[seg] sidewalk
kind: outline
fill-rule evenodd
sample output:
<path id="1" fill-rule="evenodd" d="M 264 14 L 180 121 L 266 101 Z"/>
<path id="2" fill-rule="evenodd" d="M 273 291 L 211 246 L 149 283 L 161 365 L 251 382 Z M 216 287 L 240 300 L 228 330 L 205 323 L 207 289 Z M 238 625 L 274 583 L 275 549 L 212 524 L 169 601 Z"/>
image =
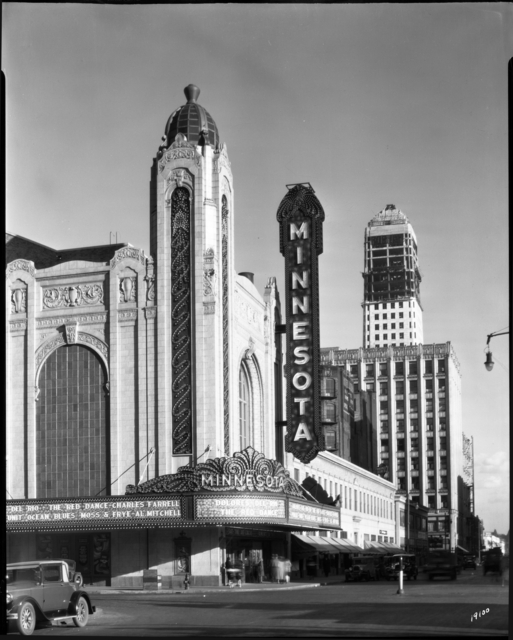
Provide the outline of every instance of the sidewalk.
<path id="1" fill-rule="evenodd" d="M 275 591 L 292 590 L 314 588 L 329 584 L 338 584 L 344 582 L 344 576 L 334 576 L 299 579 L 288 583 L 274 583 L 270 582 L 258 583 L 251 583 L 243 584 L 240 588 L 234 585 L 233 591 L 251 592 L 260 591 Z M 89 593 L 110 594 L 126 593 L 143 594 L 165 594 L 167 595 L 189 593 L 227 592 L 231 589 L 227 586 L 202 586 L 179 589 L 170 589 L 164 588 L 156 590 L 144 590 L 138 587 L 112 587 L 84 585 L 84 589 Z"/>

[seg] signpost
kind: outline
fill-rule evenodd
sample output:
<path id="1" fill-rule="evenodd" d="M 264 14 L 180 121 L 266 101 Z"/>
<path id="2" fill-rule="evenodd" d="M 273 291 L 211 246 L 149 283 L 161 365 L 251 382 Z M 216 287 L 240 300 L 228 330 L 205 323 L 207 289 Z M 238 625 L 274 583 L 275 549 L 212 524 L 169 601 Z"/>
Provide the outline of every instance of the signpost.
<path id="1" fill-rule="evenodd" d="M 289 190 L 278 207 L 277 218 L 280 225 L 280 250 L 285 259 L 286 291 L 287 391 L 287 431 L 284 448 L 304 464 L 309 462 L 325 449 L 324 436 L 321 425 L 319 364 L 320 360 L 318 264 L 318 255 L 323 251 L 322 234 L 322 225 L 325 215 L 322 207 L 309 183 L 286 185 Z"/>

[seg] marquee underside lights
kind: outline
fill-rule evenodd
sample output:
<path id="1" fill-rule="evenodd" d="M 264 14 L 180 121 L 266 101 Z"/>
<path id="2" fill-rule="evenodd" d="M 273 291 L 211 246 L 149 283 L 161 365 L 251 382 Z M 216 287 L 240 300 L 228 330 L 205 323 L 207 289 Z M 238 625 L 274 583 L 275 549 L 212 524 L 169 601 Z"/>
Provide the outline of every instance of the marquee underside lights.
<path id="1" fill-rule="evenodd" d="M 286 291 L 287 389 L 287 431 L 284 448 L 303 463 L 310 463 L 320 451 L 325 450 L 324 436 L 322 431 L 320 411 L 320 384 L 319 373 L 320 351 L 319 320 L 318 256 L 322 251 L 322 224 L 325 217 L 323 209 L 310 184 L 293 185 L 278 207 L 277 218 L 280 225 L 280 250 L 285 259 Z"/>

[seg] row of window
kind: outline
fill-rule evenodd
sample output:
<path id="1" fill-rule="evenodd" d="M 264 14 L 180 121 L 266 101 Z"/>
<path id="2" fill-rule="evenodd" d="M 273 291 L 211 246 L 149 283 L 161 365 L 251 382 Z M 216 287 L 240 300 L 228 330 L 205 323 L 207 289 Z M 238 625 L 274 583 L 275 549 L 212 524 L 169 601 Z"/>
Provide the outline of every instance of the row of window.
<path id="1" fill-rule="evenodd" d="M 394 363 L 394 376 L 405 376 L 405 361 L 398 361 Z M 408 375 L 418 375 L 418 362 L 416 360 L 407 362 L 408 366 L 407 369 Z M 424 374 L 428 375 L 433 374 L 434 368 L 433 360 L 424 360 Z M 388 376 L 388 362 L 380 362 L 378 365 L 378 376 Z M 365 368 L 365 377 L 374 377 L 375 373 L 375 363 L 366 363 Z M 445 359 L 437 359 L 437 373 L 441 374 L 445 373 L 446 369 Z M 351 364 L 349 371 L 351 376 L 358 377 L 358 364 Z"/>
<path id="2" fill-rule="evenodd" d="M 340 503 L 343 509 L 377 516 L 381 518 L 393 520 L 393 502 L 380 497 L 355 488 L 346 486 L 325 478 L 317 477 L 312 473 L 313 479 L 317 481 L 324 489 L 328 495 L 333 497 L 340 496 Z M 300 480 L 300 471 L 296 468 L 294 471 L 294 478 L 299 484 Z M 306 477 L 309 477 L 310 473 L 306 473 Z"/>

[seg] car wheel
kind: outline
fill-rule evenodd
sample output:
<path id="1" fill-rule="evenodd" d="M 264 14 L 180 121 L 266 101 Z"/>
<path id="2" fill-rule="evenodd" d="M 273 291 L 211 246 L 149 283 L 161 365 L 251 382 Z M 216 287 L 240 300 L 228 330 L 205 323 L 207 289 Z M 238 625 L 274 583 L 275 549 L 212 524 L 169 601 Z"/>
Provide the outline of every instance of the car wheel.
<path id="1" fill-rule="evenodd" d="M 25 602 L 19 607 L 18 612 L 17 626 L 18 630 L 21 635 L 30 635 L 34 632 L 36 624 L 36 615 L 34 607 L 31 603 Z"/>
<path id="2" fill-rule="evenodd" d="M 77 615 L 73 619 L 75 626 L 80 627 L 84 627 L 87 625 L 89 614 L 88 603 L 84 597 L 80 597 L 77 603 L 76 608 Z"/>

